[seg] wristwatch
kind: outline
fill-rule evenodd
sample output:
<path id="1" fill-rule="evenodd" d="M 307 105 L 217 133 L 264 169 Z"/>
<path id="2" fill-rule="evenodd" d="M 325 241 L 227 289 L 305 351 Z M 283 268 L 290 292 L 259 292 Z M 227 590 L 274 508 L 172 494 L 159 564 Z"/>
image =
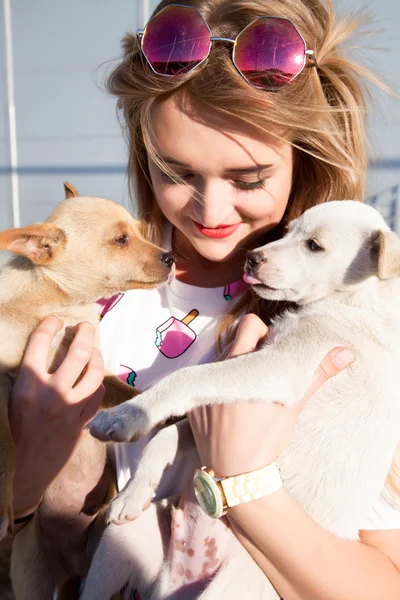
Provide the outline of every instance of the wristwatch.
<path id="1" fill-rule="evenodd" d="M 262 468 L 243 474 L 231 477 L 216 477 L 213 470 L 204 466 L 196 470 L 193 479 L 193 484 L 195 493 L 198 503 L 205 513 L 211 517 L 217 519 L 226 513 L 228 509 L 239 504 L 263 497 L 279 489 L 283 484 L 276 461 Z"/>

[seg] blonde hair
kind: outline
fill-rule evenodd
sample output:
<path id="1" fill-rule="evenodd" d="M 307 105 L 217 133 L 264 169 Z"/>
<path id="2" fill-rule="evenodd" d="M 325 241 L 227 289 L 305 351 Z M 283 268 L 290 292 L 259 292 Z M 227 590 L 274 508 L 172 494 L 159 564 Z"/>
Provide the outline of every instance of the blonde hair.
<path id="1" fill-rule="evenodd" d="M 289 18 L 305 39 L 307 48 L 314 50 L 318 67 L 304 69 L 294 82 L 278 92 L 268 92 L 251 87 L 237 72 L 231 60 L 231 47 L 216 42 L 206 63 L 183 78 L 163 78 L 152 72 L 141 53 L 136 35 L 127 34 L 123 40 L 123 59 L 110 75 L 107 82 L 108 90 L 119 99 L 117 104 L 129 145 L 128 177 L 132 196 L 136 198 L 145 236 L 160 245 L 164 219 L 153 194 L 148 164 L 149 156 L 159 165 L 160 161 L 152 142 L 151 112 L 155 103 L 164 101 L 177 94 L 210 110 L 224 122 L 235 121 L 291 141 L 294 149 L 294 164 L 293 183 L 286 211 L 281 224 L 274 233 L 279 238 L 286 223 L 314 205 L 335 199 L 363 199 L 367 168 L 366 102 L 369 97 L 368 82 L 380 84 L 371 71 L 347 58 L 343 52 L 343 44 L 363 23 L 361 18 L 337 21 L 330 0 L 204 0 L 162 0 L 153 13 L 170 4 L 188 4 L 198 9 L 206 20 L 214 35 L 233 39 L 247 25 L 259 16 L 277 16 Z M 267 322 L 280 307 L 272 306 L 249 292 L 235 303 L 221 325 L 220 338 L 231 339 L 238 316 L 245 311 L 255 312 Z M 394 468 L 391 473 L 393 486 L 400 495 L 400 485 Z"/>

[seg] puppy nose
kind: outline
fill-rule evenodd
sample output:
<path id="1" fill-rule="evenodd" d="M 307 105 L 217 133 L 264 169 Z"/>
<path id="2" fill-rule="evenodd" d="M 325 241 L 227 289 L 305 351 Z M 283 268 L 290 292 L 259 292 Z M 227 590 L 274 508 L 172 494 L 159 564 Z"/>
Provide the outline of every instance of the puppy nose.
<path id="1" fill-rule="evenodd" d="M 162 254 L 161 258 L 161 262 L 165 264 L 171 269 L 174 263 L 174 258 L 172 252 L 169 252 L 167 253 Z"/>
<path id="2" fill-rule="evenodd" d="M 255 267 L 264 260 L 264 258 L 262 252 L 256 251 L 251 251 L 247 253 L 246 258 L 247 266 L 251 269 Z"/>

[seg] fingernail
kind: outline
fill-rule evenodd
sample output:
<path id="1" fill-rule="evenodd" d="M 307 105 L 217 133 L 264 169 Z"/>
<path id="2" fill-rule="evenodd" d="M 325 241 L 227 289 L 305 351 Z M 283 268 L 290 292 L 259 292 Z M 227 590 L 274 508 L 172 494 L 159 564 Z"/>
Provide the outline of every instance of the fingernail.
<path id="1" fill-rule="evenodd" d="M 63 323 L 63 318 L 58 315 L 54 313 L 50 313 L 49 316 L 51 316 L 57 318 L 62 325 Z"/>
<path id="2" fill-rule="evenodd" d="M 349 350 L 347 349 L 342 349 L 337 352 L 332 358 L 333 362 L 334 363 L 336 367 L 341 368 L 341 369 L 347 366 L 353 362 L 355 358 L 354 354 Z"/>

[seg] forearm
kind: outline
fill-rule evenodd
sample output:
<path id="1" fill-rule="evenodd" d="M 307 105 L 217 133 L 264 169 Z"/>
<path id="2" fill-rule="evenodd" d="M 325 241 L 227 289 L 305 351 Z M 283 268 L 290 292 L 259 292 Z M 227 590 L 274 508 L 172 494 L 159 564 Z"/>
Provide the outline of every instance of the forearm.
<path id="1" fill-rule="evenodd" d="M 45 481 L 40 478 L 33 477 L 28 474 L 17 473 L 14 483 L 14 497 L 13 501 L 14 517 L 16 519 L 23 517 L 30 514 L 36 510 L 40 503 L 49 482 Z"/>
<path id="2" fill-rule="evenodd" d="M 68 443 L 64 443 L 61 449 L 57 449 L 57 455 L 54 445 L 58 441 L 51 436 L 49 443 L 41 441 L 37 448 L 32 448 L 32 439 L 27 446 L 22 439 L 17 449 L 17 460 L 13 491 L 13 501 L 14 517 L 17 519 L 35 511 L 39 505 L 47 489 L 52 482 L 61 472 L 65 466 L 82 444 L 87 437 L 90 442 L 90 434 L 78 428 L 71 428 L 68 432 Z M 104 464 L 101 456 L 99 469 Z M 92 469 L 98 466 L 96 462 Z M 89 472 L 85 476 L 89 478 Z"/>
<path id="3" fill-rule="evenodd" d="M 24 470 L 24 474 L 18 471 L 14 480 L 13 503 L 14 519 L 19 519 L 35 512 L 39 505 L 47 487 L 42 479 L 35 477 L 31 477 Z M 13 539 L 18 532 L 25 526 L 27 522 L 14 524 L 12 535 L 0 540 L 0 550 L 6 549 L 11 547 Z"/>
<path id="4" fill-rule="evenodd" d="M 14 520 L 17 520 L 35 512 L 39 505 L 44 494 L 46 487 L 44 483 L 38 478 L 29 476 L 27 472 L 22 473 L 17 471 L 16 475 L 14 479 L 13 502 Z M 14 524 L 12 534 L 0 540 L 0 550 L 4 550 L 10 548 L 15 535 L 27 524 L 27 520 L 23 522 Z"/>
<path id="5" fill-rule="evenodd" d="M 14 483 L 14 500 L 13 505 L 14 515 L 14 519 L 19 519 L 35 512 L 40 503 L 45 491 L 45 486 L 41 485 L 35 478 L 30 478 L 18 481 L 17 477 Z M 27 523 L 27 521 L 14 524 L 12 535 L 0 540 L 0 550 L 9 549 L 15 536 Z"/>
<path id="6" fill-rule="evenodd" d="M 400 572 L 388 557 L 374 548 L 362 543 L 340 539 L 320 527 L 301 509 L 286 491 L 282 489 L 259 500 L 237 506 L 228 512 L 230 523 L 241 542 L 253 557 L 285 600 L 375 600 L 384 596 L 386 600 L 397 600 L 400 596 Z"/>

